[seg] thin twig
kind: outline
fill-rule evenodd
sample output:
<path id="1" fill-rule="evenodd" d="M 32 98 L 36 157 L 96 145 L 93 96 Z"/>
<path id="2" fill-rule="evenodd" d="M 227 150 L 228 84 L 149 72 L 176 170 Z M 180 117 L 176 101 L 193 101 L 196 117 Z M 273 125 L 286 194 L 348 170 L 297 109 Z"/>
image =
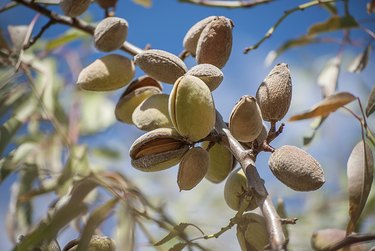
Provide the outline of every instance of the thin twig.
<path id="1" fill-rule="evenodd" d="M 375 234 L 351 234 L 342 240 L 338 242 L 333 244 L 327 248 L 324 249 L 324 251 L 335 251 L 347 246 L 352 245 L 356 243 L 364 242 L 368 241 L 375 240 Z"/>
<path id="2" fill-rule="evenodd" d="M 270 236 L 270 243 L 273 251 L 278 251 L 286 250 L 286 242 L 281 223 L 280 218 L 264 185 L 264 182 L 259 175 L 254 162 L 255 157 L 251 151 L 244 149 L 242 145 L 232 136 L 219 112 L 217 112 L 215 128 L 218 134 L 222 136 L 220 143 L 227 147 L 238 161 L 240 164 L 247 178 L 248 186 L 255 196 L 257 204 L 265 218 L 268 232 Z"/>
<path id="3" fill-rule="evenodd" d="M 39 4 L 35 4 L 33 0 L 13 0 L 49 18 L 57 23 L 69 26 L 75 28 L 91 35 L 93 35 L 95 27 L 77 18 L 71 18 L 66 16 L 60 15 L 50 10 Z M 121 47 L 120 49 L 132 55 L 135 55 L 143 51 L 143 50 L 130 43 L 126 41 Z"/>
<path id="4" fill-rule="evenodd" d="M 271 28 L 267 31 L 262 39 L 255 44 L 251 46 L 244 49 L 244 54 L 246 54 L 250 51 L 256 49 L 263 43 L 268 39 L 269 39 L 274 32 L 278 27 L 284 20 L 287 17 L 291 14 L 297 11 L 301 11 L 311 7 L 325 3 L 333 2 L 337 2 L 339 0 L 314 0 L 316 1 L 311 1 L 300 5 L 294 8 L 284 11 L 284 13 Z"/>
<path id="5" fill-rule="evenodd" d="M 36 35 L 28 41 L 28 43 L 24 45 L 23 49 L 25 50 L 29 48 L 34 44 L 36 43 L 38 39 L 40 39 L 42 35 L 43 35 L 46 30 L 54 24 L 57 23 L 54 20 L 50 19 L 41 29 L 37 35 Z"/>
<path id="6" fill-rule="evenodd" d="M 18 5 L 18 4 L 19 3 L 15 2 L 12 1 L 8 3 L 1 7 L 0 8 L 0 13 L 4 12 Z"/>
<path id="7" fill-rule="evenodd" d="M 299 218 L 284 218 L 280 219 L 281 223 L 284 224 L 296 224 L 296 223 L 298 219 Z"/>
<path id="8" fill-rule="evenodd" d="M 225 1 L 205 0 L 178 0 L 181 2 L 189 3 L 199 5 L 211 7 L 231 8 L 250 8 L 259 5 L 267 3 L 274 1 L 275 0 L 264 0 L 238 1 Z"/>

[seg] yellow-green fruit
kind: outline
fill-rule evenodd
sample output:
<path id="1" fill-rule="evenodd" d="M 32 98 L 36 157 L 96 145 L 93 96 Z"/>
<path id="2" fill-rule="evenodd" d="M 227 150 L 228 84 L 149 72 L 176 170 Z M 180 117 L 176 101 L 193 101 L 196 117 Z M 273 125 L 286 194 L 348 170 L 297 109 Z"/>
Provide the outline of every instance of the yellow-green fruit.
<path id="1" fill-rule="evenodd" d="M 115 109 L 115 115 L 118 120 L 125 123 L 133 124 L 132 115 L 134 111 L 144 100 L 153 95 L 161 93 L 162 87 L 159 82 L 147 76 L 143 76 L 134 80 L 123 93 L 118 102 Z"/>
<path id="2" fill-rule="evenodd" d="M 203 30 L 200 36 L 197 44 L 196 55 L 196 59 L 198 64 L 208 63 L 214 65 L 219 68 L 223 68 L 229 58 L 231 52 L 232 46 L 232 32 L 233 24 L 231 20 L 225 17 L 221 16 L 211 21 Z"/>
<path id="3" fill-rule="evenodd" d="M 76 17 L 80 15 L 85 12 L 88 8 L 91 2 L 91 0 L 61 0 L 60 5 L 60 7 L 65 15 L 71 17 Z"/>
<path id="4" fill-rule="evenodd" d="M 81 71 L 78 77 L 77 84 L 81 89 L 93 91 L 106 91 L 115 90 L 120 88 L 128 84 L 134 76 L 135 72 L 133 62 L 127 58 L 123 56 L 115 54 L 111 54 L 96 60 Z"/>
<path id="5" fill-rule="evenodd" d="M 219 86 L 223 79 L 223 74 L 221 70 L 215 66 L 210 64 L 200 64 L 191 68 L 186 74 L 191 75 L 200 78 L 209 88 L 211 92 L 213 91 Z"/>
<path id="6" fill-rule="evenodd" d="M 142 171 L 149 172 L 164 170 L 178 164 L 185 153 L 189 148 L 189 143 L 184 140 L 174 129 L 168 128 L 161 128 L 148 132 L 135 140 L 130 149 L 129 154 L 132 160 L 131 162 L 134 167 Z"/>
<path id="7" fill-rule="evenodd" d="M 346 231 L 341 229 L 323 229 L 316 231 L 312 234 L 311 241 L 311 246 L 314 250 L 319 251 L 325 250 L 330 246 L 333 244 L 343 240 L 346 236 Z M 358 244 L 354 245 L 350 245 L 347 249 L 339 249 L 339 251 L 365 251 L 369 250 L 369 249 L 368 245 L 364 244 Z"/>
<path id="8" fill-rule="evenodd" d="M 158 94 L 151 96 L 144 100 L 134 111 L 132 117 L 133 122 L 136 127 L 142 130 L 148 131 L 153 130 L 159 128 L 172 128 L 173 125 L 169 117 L 168 107 L 168 103 L 169 95 L 165 94 Z"/>
<path id="9" fill-rule="evenodd" d="M 234 158 L 230 151 L 224 146 L 219 144 L 214 144 L 208 151 L 210 159 L 210 164 L 206 174 L 205 178 L 214 183 L 220 183 L 228 176 L 230 172 L 233 168 L 234 162 Z M 202 147 L 206 150 L 210 142 L 206 141 L 202 143 Z"/>
<path id="10" fill-rule="evenodd" d="M 252 192 L 248 189 L 246 176 L 241 168 L 233 171 L 229 176 L 226 181 L 224 188 L 224 198 L 228 206 L 233 210 L 238 211 L 246 196 L 251 196 Z M 247 209 L 245 210 L 254 210 L 257 206 L 255 198 L 252 198 Z"/>
<path id="11" fill-rule="evenodd" d="M 169 98 L 169 112 L 173 125 L 180 134 L 193 142 L 199 141 L 208 135 L 212 130 L 214 126 L 216 117 L 214 102 L 210 90 L 204 82 L 198 78 L 190 75 L 186 75 L 179 78 L 174 85 Z"/>
<path id="12" fill-rule="evenodd" d="M 134 57 L 135 63 L 147 74 L 157 80 L 163 82 L 173 84 L 178 78 L 182 76 L 187 72 L 187 68 L 184 62 L 180 58 L 173 54 L 162 50 L 151 49 L 138 54 Z"/>
<path id="13" fill-rule="evenodd" d="M 116 250 L 116 246 L 114 242 L 111 238 L 104 236 L 102 236 L 94 235 L 90 241 L 90 242 L 86 250 L 87 251 L 114 251 Z M 73 251 L 77 250 L 78 244 L 78 241 L 76 245 L 68 249 L 67 251 Z"/>
<path id="14" fill-rule="evenodd" d="M 242 216 L 242 217 L 246 226 L 245 234 L 245 238 L 248 244 L 252 247 L 254 247 L 250 250 L 258 251 L 262 251 L 267 244 L 268 246 L 269 240 L 269 235 L 267 231 L 266 223 L 264 217 L 258 214 L 254 213 L 247 213 Z"/>
<path id="15" fill-rule="evenodd" d="M 229 128 L 232 135 L 238 140 L 242 142 L 250 142 L 254 140 L 258 137 L 262 130 L 263 126 L 262 122 L 263 122 L 260 109 L 257 103 L 255 98 L 250 96 L 245 95 L 241 97 L 241 99 L 237 102 L 232 111 L 230 116 L 229 123 Z"/>
<path id="16" fill-rule="evenodd" d="M 101 8 L 106 9 L 112 7 L 113 7 L 117 4 L 117 0 L 97 0 L 95 1 L 99 4 Z"/>
<path id="17" fill-rule="evenodd" d="M 190 190 L 196 186 L 204 177 L 207 172 L 208 168 L 210 164 L 210 160 L 208 152 L 204 149 L 200 147 L 195 147 L 188 150 L 183 157 L 180 163 L 179 168 L 177 182 L 180 190 Z"/>
<path id="18" fill-rule="evenodd" d="M 197 44 L 200 36 L 203 30 L 210 22 L 216 18 L 216 16 L 210 16 L 198 22 L 191 27 L 186 34 L 183 40 L 183 47 L 194 56 L 196 55 Z"/>
<path id="19" fill-rule="evenodd" d="M 321 187 L 325 182 L 323 170 L 317 160 L 316 160 L 310 155 L 305 151 L 297 147 L 288 145 L 285 145 L 280 148 L 275 150 L 271 155 L 268 163 L 271 170 L 276 177 L 283 183 L 287 186 L 294 190 L 299 191 L 312 191 L 317 189 Z"/>
<path id="20" fill-rule="evenodd" d="M 127 21 L 121 18 L 115 17 L 107 17 L 100 22 L 96 27 L 94 33 L 94 43 L 96 48 L 101 51 L 106 52 L 112 51 L 120 48 L 126 39 L 128 32 L 128 25 Z"/>
<path id="21" fill-rule="evenodd" d="M 279 121 L 285 116 L 289 109 L 291 101 L 292 95 L 292 85 L 289 68 L 288 70 L 288 64 L 282 63 L 276 65 L 271 71 L 261 84 L 258 89 L 256 95 L 257 102 L 262 112 L 262 116 L 265 121 L 272 121 L 274 122 Z"/>

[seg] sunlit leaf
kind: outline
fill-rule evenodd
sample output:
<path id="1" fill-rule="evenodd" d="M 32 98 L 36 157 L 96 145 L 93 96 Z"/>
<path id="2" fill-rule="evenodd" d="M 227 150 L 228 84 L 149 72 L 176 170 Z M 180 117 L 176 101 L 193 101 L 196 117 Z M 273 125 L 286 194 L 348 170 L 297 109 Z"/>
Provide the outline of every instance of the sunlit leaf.
<path id="1" fill-rule="evenodd" d="M 366 203 L 371 187 L 373 179 L 373 169 L 374 163 L 372 153 L 370 148 L 366 142 L 360 141 L 354 148 L 351 153 L 347 165 L 348 184 L 349 198 L 349 210 L 350 220 L 347 227 L 347 233 L 349 234 L 353 232 L 364 207 Z"/>
<path id="2" fill-rule="evenodd" d="M 92 149 L 93 154 L 97 155 L 95 156 L 111 159 L 117 159 L 121 158 L 121 153 L 113 149 L 106 147 L 102 147 L 100 148 L 96 148 Z"/>
<path id="3" fill-rule="evenodd" d="M 4 151 L 15 135 L 16 133 L 20 128 L 22 124 L 22 122 L 17 119 L 18 118 L 12 117 L 0 127 L 0 155 L 2 155 Z"/>
<path id="4" fill-rule="evenodd" d="M 179 225 L 175 226 L 173 230 L 165 237 L 161 240 L 154 244 L 154 246 L 160 246 L 176 237 L 180 236 L 183 232 L 190 224 L 186 223 L 180 223 Z"/>
<path id="5" fill-rule="evenodd" d="M 82 251 L 87 250 L 87 248 L 94 233 L 96 229 L 109 215 L 117 204 L 117 203 L 119 199 L 117 198 L 113 198 L 102 205 L 96 208 L 92 213 L 88 219 L 86 224 L 81 234 L 79 242 L 76 251 Z"/>
<path id="6" fill-rule="evenodd" d="M 135 218 L 131 213 L 129 207 L 128 207 L 122 203 L 120 203 L 119 208 L 116 212 L 116 217 L 117 221 L 115 233 L 115 238 L 116 246 L 118 250 L 127 251 L 132 251 L 136 248 L 134 248 L 135 242 Z"/>
<path id="7" fill-rule="evenodd" d="M 133 2 L 140 5 L 144 7 L 151 7 L 152 5 L 152 0 L 133 0 Z"/>
<path id="8" fill-rule="evenodd" d="M 310 124 L 312 131 L 312 132 L 310 136 L 304 136 L 303 138 L 303 142 L 304 146 L 305 146 L 311 143 L 311 142 L 314 138 L 318 130 L 323 123 L 327 117 L 328 116 L 322 116 L 317 118 Z"/>
<path id="9" fill-rule="evenodd" d="M 370 95 L 369 93 L 368 101 L 366 109 L 366 115 L 367 117 L 371 115 L 375 110 L 375 85 L 372 89 Z"/>
<path id="10" fill-rule="evenodd" d="M 340 71 L 341 58 L 339 57 L 335 57 L 330 60 L 327 63 L 319 75 L 317 80 L 317 84 L 321 87 L 322 93 L 324 98 L 329 96 L 335 93 L 337 86 L 338 79 Z"/>
<path id="11" fill-rule="evenodd" d="M 375 12 L 375 0 L 370 0 L 372 1 L 368 2 L 366 8 L 367 6 L 367 12 L 370 14 Z"/>
<path id="12" fill-rule="evenodd" d="M 78 39 L 83 39 L 81 38 L 87 36 L 87 34 L 80 31 L 76 29 L 69 29 L 69 30 L 62 34 L 58 37 L 54 39 L 49 40 L 46 45 L 46 50 L 53 50 L 62 46 L 70 42 L 72 42 Z"/>
<path id="13" fill-rule="evenodd" d="M 97 133 L 107 128 L 115 123 L 116 121 L 114 114 L 115 105 L 113 101 L 108 98 L 101 93 L 100 94 L 96 93 L 82 92 L 81 115 L 81 120 L 79 121 L 80 133 L 84 135 L 95 133 Z"/>
<path id="14" fill-rule="evenodd" d="M 347 29 L 356 28 L 359 26 L 356 20 L 351 16 L 347 15 L 347 16 L 340 17 L 338 16 L 334 16 L 330 18 L 326 21 L 321 23 L 315 24 L 309 28 L 308 33 L 308 35 L 316 35 L 320 33 L 322 33 L 334 31 L 342 29 Z"/>
<path id="15" fill-rule="evenodd" d="M 41 4 L 54 5 L 60 4 L 61 0 L 36 0 L 33 2 Z"/>
<path id="16" fill-rule="evenodd" d="M 349 72 L 358 73 L 362 72 L 366 67 L 369 61 L 370 56 L 371 52 L 371 45 L 368 45 L 364 51 L 355 58 L 349 66 L 348 69 Z"/>
<path id="17" fill-rule="evenodd" d="M 332 112 L 336 111 L 338 108 L 342 107 L 356 99 L 356 97 L 350 93 L 346 92 L 340 92 L 329 96 L 321 101 L 308 111 L 293 116 L 288 120 L 290 121 L 294 121 L 306 119 L 315 117 L 320 116 L 325 116 Z"/>
<path id="18" fill-rule="evenodd" d="M 175 244 L 171 249 L 170 247 L 169 251 L 180 251 L 188 244 L 186 243 L 179 243 Z"/>
<path id="19" fill-rule="evenodd" d="M 8 25 L 8 30 L 13 47 L 14 51 L 18 51 L 22 50 L 23 47 L 28 38 L 29 26 L 25 25 L 20 25 L 14 26 L 10 25 L 9 27 Z"/>
<path id="20" fill-rule="evenodd" d="M 43 241 L 50 241 L 54 239 L 60 230 L 64 227 L 71 221 L 78 216 L 87 211 L 87 205 L 83 202 L 84 198 L 98 185 L 89 177 L 87 177 L 75 183 L 71 193 L 67 195 L 61 199 L 56 203 L 56 208 L 54 212 L 43 220 L 42 220 L 40 224 L 21 241 L 18 246 L 13 249 L 13 251 L 22 250 L 28 250 L 33 247 L 38 245 Z"/>
<path id="21" fill-rule="evenodd" d="M 273 61 L 283 53 L 289 49 L 292 48 L 300 46 L 302 46 L 318 42 L 319 40 L 310 36 L 303 36 L 298 38 L 289 40 L 287 41 L 283 44 L 276 50 L 272 51 L 269 52 L 265 60 L 265 65 L 269 66 L 270 65 L 274 62 Z"/>

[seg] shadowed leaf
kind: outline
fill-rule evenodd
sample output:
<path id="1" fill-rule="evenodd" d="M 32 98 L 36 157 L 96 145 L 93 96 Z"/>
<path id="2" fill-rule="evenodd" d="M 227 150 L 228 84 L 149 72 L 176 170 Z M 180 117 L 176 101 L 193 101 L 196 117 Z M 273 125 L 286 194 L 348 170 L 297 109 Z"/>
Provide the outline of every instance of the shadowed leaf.
<path id="1" fill-rule="evenodd" d="M 371 45 L 368 45 L 364 51 L 355 58 L 349 66 L 348 69 L 349 72 L 358 73 L 362 72 L 366 67 L 369 61 L 369 59 L 371 52 Z"/>
<path id="2" fill-rule="evenodd" d="M 366 115 L 367 117 L 371 115 L 375 110 L 375 85 L 372 89 L 370 95 L 369 93 L 368 101 L 366 109 Z"/>
<path id="3" fill-rule="evenodd" d="M 301 37 L 294 39 L 289 40 L 287 41 L 283 44 L 276 50 L 270 51 L 267 56 L 265 60 L 265 65 L 269 66 L 273 63 L 276 58 L 289 49 L 295 47 L 307 45 L 312 43 L 316 43 L 320 41 L 319 40 L 310 36 L 301 36 Z"/>
<path id="4" fill-rule="evenodd" d="M 357 22 L 353 17 L 348 15 L 349 16 L 338 17 L 340 16 L 334 16 L 330 18 L 324 22 L 315 24 L 309 28 L 308 33 L 308 35 L 316 35 L 320 33 L 322 33 L 334 31 L 338 30 L 343 29 L 357 28 L 359 26 Z"/>
<path id="5" fill-rule="evenodd" d="M 339 108 L 353 101 L 353 100 L 357 98 L 350 93 L 346 92 L 340 92 L 333 95 L 329 96 L 321 101 L 308 111 L 305 112 L 300 114 L 295 115 L 290 118 L 289 117 L 289 121 L 294 121 L 306 119 L 315 117 L 320 116 L 325 116 L 332 112 L 336 111 Z"/>
<path id="6" fill-rule="evenodd" d="M 154 244 L 154 246 L 158 246 L 162 245 L 167 242 L 176 237 L 180 236 L 183 232 L 190 224 L 186 223 L 180 223 L 179 225 L 175 226 L 173 230 L 165 237 L 161 240 Z"/>
<path id="7" fill-rule="evenodd" d="M 338 14 L 338 13 L 335 2 L 323 2 L 322 1 L 321 6 L 324 8 L 331 14 L 333 15 L 333 16 Z"/>
<path id="8" fill-rule="evenodd" d="M 371 188 L 373 177 L 373 165 L 374 165 L 372 153 L 370 147 L 364 141 L 360 141 L 354 148 L 348 160 L 347 167 L 348 182 L 349 198 L 349 210 L 350 220 L 347 227 L 347 235 L 353 232 L 364 207 L 366 203 Z"/>
<path id="9" fill-rule="evenodd" d="M 304 146 L 305 146 L 311 143 L 311 142 L 314 138 L 318 130 L 323 123 L 327 117 L 328 116 L 323 116 L 316 118 L 311 124 L 310 126 L 312 130 L 313 130 L 310 136 L 304 136 L 303 138 L 303 142 Z"/>
<path id="10" fill-rule="evenodd" d="M 341 58 L 339 57 L 334 57 L 328 61 L 319 75 L 317 80 L 317 84 L 321 87 L 323 97 L 325 98 L 335 93 L 337 86 L 338 79 L 340 71 Z"/>
<path id="11" fill-rule="evenodd" d="M 366 8 L 367 6 L 367 13 L 370 14 L 375 12 L 375 0 L 370 0 L 372 1 L 368 2 Z"/>
<path id="12" fill-rule="evenodd" d="M 188 244 L 184 243 L 178 243 L 173 246 L 173 247 L 168 250 L 170 251 L 180 251 Z"/>
<path id="13" fill-rule="evenodd" d="M 82 232 L 76 251 L 82 251 L 87 250 L 87 248 L 94 233 L 96 229 L 109 215 L 117 204 L 118 200 L 118 198 L 113 198 L 94 210 L 87 221 L 87 222 Z"/>

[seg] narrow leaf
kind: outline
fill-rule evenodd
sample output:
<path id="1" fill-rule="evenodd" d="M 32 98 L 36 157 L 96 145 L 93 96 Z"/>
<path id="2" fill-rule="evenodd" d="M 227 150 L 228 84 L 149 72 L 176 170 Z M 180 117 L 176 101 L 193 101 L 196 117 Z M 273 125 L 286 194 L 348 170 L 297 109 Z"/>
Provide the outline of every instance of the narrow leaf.
<path id="1" fill-rule="evenodd" d="M 343 29 L 357 28 L 359 26 L 357 22 L 353 17 L 348 15 L 349 16 L 338 17 L 340 16 L 334 16 L 330 18 L 324 22 L 315 24 L 309 28 L 308 33 L 308 35 L 316 35 L 320 33 L 322 33 L 334 31 L 338 30 Z"/>
<path id="2" fill-rule="evenodd" d="M 338 79 L 340 71 L 341 58 L 339 57 L 335 57 L 330 60 L 327 63 L 319 75 L 317 81 L 317 83 L 321 88 L 324 99 L 325 98 L 335 93 L 337 86 Z"/>
<path id="3" fill-rule="evenodd" d="M 152 5 L 152 0 L 133 0 L 133 2 L 140 5 L 144 7 L 151 7 Z"/>
<path id="4" fill-rule="evenodd" d="M 175 244 L 171 249 L 170 247 L 169 251 L 180 251 L 188 244 L 186 243 L 179 243 Z"/>
<path id="5" fill-rule="evenodd" d="M 265 60 L 265 65 L 269 66 L 270 65 L 274 62 L 273 61 L 283 53 L 289 49 L 300 46 L 309 45 L 307 44 L 317 43 L 319 40 L 310 36 L 301 36 L 301 37 L 294 39 L 289 40 L 282 44 L 277 50 L 271 51 L 268 54 Z"/>
<path id="6" fill-rule="evenodd" d="M 0 49 L 9 50 L 9 47 L 7 42 L 3 34 L 3 30 L 1 28 L 0 30 Z"/>
<path id="7" fill-rule="evenodd" d="M 78 39 L 82 39 L 83 36 L 87 36 L 86 34 L 80 31 L 76 30 L 70 29 L 58 37 L 54 39 L 49 40 L 46 45 L 46 50 L 50 51 L 62 46 L 70 42 L 72 42 Z"/>
<path id="8" fill-rule="evenodd" d="M 87 222 L 84 228 L 80 237 L 80 240 L 76 249 L 76 251 L 88 250 L 87 249 L 87 248 L 94 233 L 96 229 L 109 215 L 117 204 L 118 200 L 118 198 L 113 198 L 94 210 L 87 221 Z"/>
<path id="9" fill-rule="evenodd" d="M 321 101 L 308 111 L 305 112 L 300 114 L 295 115 L 290 118 L 289 117 L 289 121 L 294 121 L 306 119 L 315 117 L 320 116 L 325 116 L 335 111 L 339 108 L 342 107 L 356 99 L 356 97 L 350 93 L 346 92 L 340 92 L 329 96 Z"/>
<path id="10" fill-rule="evenodd" d="M 33 2 L 41 4 L 54 5 L 60 4 L 61 0 L 36 0 Z"/>
<path id="11" fill-rule="evenodd" d="M 375 12 L 375 0 L 370 0 L 372 1 L 368 2 L 366 8 L 367 6 L 367 10 L 368 14 L 371 14 Z"/>
<path id="12" fill-rule="evenodd" d="M 167 242 L 176 237 L 177 237 L 183 233 L 183 232 L 187 226 L 191 225 L 187 223 L 180 223 L 179 225 L 175 226 L 171 232 L 165 237 L 161 240 L 154 244 L 154 246 L 158 246 L 162 245 Z"/>
<path id="13" fill-rule="evenodd" d="M 324 8 L 331 14 L 334 16 L 338 14 L 337 8 L 336 7 L 335 2 L 323 2 L 322 1 L 321 6 Z"/>
<path id="14" fill-rule="evenodd" d="M 349 210 L 350 220 L 347 227 L 347 235 L 353 232 L 364 207 L 366 203 L 371 187 L 373 179 L 373 167 L 374 163 L 372 153 L 370 147 L 364 141 L 360 141 L 354 148 L 348 160 L 347 167 L 348 182 L 349 198 Z"/>
<path id="15" fill-rule="evenodd" d="M 372 89 L 370 95 L 369 93 L 368 101 L 366 109 L 366 116 L 369 117 L 375 110 L 375 85 Z"/>
<path id="16" fill-rule="evenodd" d="M 349 66 L 348 69 L 349 72 L 358 73 L 362 72 L 366 67 L 369 61 L 370 56 L 371 52 L 371 45 L 368 45 L 364 51 L 355 58 Z"/>
<path id="17" fill-rule="evenodd" d="M 306 146 L 311 143 L 311 142 L 314 138 L 318 130 L 323 123 L 327 117 L 328 116 L 322 116 L 317 118 L 311 123 L 311 125 L 310 126 L 312 130 L 312 132 L 310 136 L 304 136 L 303 138 L 303 142 L 304 146 Z"/>

